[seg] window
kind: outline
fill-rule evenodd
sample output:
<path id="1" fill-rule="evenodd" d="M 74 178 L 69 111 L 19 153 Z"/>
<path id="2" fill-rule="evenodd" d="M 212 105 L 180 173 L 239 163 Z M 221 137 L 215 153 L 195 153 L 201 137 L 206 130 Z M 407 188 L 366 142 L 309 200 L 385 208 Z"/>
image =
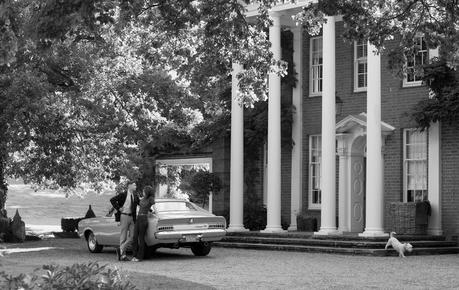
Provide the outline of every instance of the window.
<path id="1" fill-rule="evenodd" d="M 354 91 L 366 91 L 367 87 L 367 41 L 361 41 L 357 42 L 354 42 Z"/>
<path id="2" fill-rule="evenodd" d="M 422 84 L 422 76 L 418 74 L 419 67 L 427 63 L 428 59 L 428 50 L 425 41 L 423 37 L 417 37 L 415 40 L 415 52 L 410 55 L 406 55 L 407 62 L 406 63 L 406 71 L 403 86 L 417 86 Z"/>
<path id="3" fill-rule="evenodd" d="M 428 195 L 427 186 L 427 134 L 414 129 L 405 129 L 404 134 L 404 202 L 411 202 L 419 200 L 427 199 Z"/>
<path id="4" fill-rule="evenodd" d="M 315 37 L 310 39 L 310 95 L 316 96 L 321 95 L 322 89 L 322 85 L 323 79 L 322 81 L 323 74 L 322 76 L 323 67 L 322 44 L 322 37 Z"/>
<path id="5" fill-rule="evenodd" d="M 309 201 L 309 208 L 314 209 L 320 209 L 321 199 L 321 191 L 320 187 L 321 177 L 321 136 L 317 135 L 311 135 L 309 139 Z"/>

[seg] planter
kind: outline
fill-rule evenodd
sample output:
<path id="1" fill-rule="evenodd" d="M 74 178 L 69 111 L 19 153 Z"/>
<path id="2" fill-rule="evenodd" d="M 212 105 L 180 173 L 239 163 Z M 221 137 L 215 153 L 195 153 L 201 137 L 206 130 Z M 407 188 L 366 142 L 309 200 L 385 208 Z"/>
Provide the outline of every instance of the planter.
<path id="1" fill-rule="evenodd" d="M 388 204 L 389 218 L 390 216 L 389 225 L 389 230 L 397 233 L 398 234 L 419 234 L 423 235 L 427 234 L 427 224 L 428 216 L 431 212 L 420 208 L 420 203 L 411 202 L 407 203 L 399 202 L 392 202 Z"/>

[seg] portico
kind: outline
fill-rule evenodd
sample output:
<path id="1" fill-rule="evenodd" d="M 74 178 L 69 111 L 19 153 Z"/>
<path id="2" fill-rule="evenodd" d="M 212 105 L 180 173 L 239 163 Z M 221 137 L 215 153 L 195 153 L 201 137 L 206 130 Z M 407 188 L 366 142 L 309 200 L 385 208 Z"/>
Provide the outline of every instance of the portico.
<path id="1" fill-rule="evenodd" d="M 336 124 L 336 41 L 335 24 L 342 19 L 338 16 L 328 16 L 322 31 L 322 90 L 320 94 L 321 102 L 321 137 L 320 190 L 321 194 L 320 211 L 321 224 L 315 235 L 338 235 L 344 232 L 354 232 L 366 237 L 386 236 L 384 229 L 384 146 L 387 136 L 394 131 L 395 127 L 382 121 L 381 112 L 381 57 L 372 44 L 367 44 L 367 64 L 366 113 L 350 115 Z M 294 144 L 291 154 L 290 230 L 297 230 L 296 215 L 302 210 L 303 198 L 307 190 L 303 184 L 304 169 L 303 142 L 304 137 L 303 124 L 303 99 L 309 97 L 303 89 L 303 30 L 292 23 L 291 18 L 307 1 L 297 1 L 301 4 L 284 4 L 276 6 L 270 14 L 273 24 L 270 30 L 271 51 L 276 59 L 280 59 L 280 40 L 281 26 L 290 27 L 294 38 L 294 64 L 299 82 L 292 92 L 292 101 L 297 113 L 293 116 L 292 137 Z M 265 232 L 281 232 L 281 203 L 282 189 L 281 185 L 280 100 L 280 77 L 270 73 L 269 81 L 267 156 L 267 224 Z M 230 223 L 229 230 L 243 230 L 243 197 L 242 193 L 243 159 L 243 121 L 242 108 L 233 102 L 232 113 L 231 146 Z M 237 79 L 233 76 L 233 97 L 237 92 Z M 234 64 L 233 68 L 235 73 L 241 70 L 242 66 Z M 434 228 L 442 228 L 436 218 Z M 432 204 L 439 206 L 439 196 Z M 435 142 L 429 140 L 429 146 L 434 146 Z M 432 176 L 429 170 L 429 187 Z M 337 210 L 339 215 L 337 224 Z"/>

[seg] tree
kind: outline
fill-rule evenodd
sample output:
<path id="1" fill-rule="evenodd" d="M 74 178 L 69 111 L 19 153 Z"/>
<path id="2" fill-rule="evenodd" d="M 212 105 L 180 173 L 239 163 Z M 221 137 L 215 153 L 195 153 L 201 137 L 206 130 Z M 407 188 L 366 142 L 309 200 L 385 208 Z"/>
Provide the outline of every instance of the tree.
<path id="1" fill-rule="evenodd" d="M 259 20 L 253 23 L 246 22 L 243 4 L 236 0 L 201 1 L 181 0 L 110 1 L 0 0 L 0 208 L 4 206 L 7 188 L 4 176 L 20 176 L 31 182 L 44 186 L 57 186 L 70 190 L 84 186 L 101 190 L 105 181 L 116 180 L 123 176 L 138 179 L 144 157 L 153 157 L 160 151 L 189 150 L 213 140 L 228 119 L 231 61 L 244 63 L 246 70 L 239 75 L 241 86 L 240 101 L 248 106 L 267 97 L 266 75 L 273 70 L 281 74 L 286 70 L 283 62 L 272 60 L 266 33 L 269 22 L 267 11 L 275 1 L 261 1 Z"/>
<path id="2" fill-rule="evenodd" d="M 403 1 L 363 0 L 359 1 L 345 0 L 319 0 L 317 4 L 311 4 L 296 16 L 296 20 L 304 25 L 311 34 L 317 34 L 320 30 L 320 25 L 325 22 L 324 15 L 342 15 L 345 23 L 343 36 L 349 40 L 369 40 L 380 52 L 388 54 L 390 58 L 389 65 L 397 75 L 402 76 L 407 55 L 413 55 L 419 48 L 415 41 L 415 36 L 423 35 L 428 47 L 433 48 L 440 47 L 440 56 L 426 67 L 419 67 L 417 73 L 423 75 L 425 83 L 429 86 L 432 98 L 421 102 L 413 108 L 412 116 L 421 128 L 428 128 L 432 122 L 443 121 L 451 123 L 459 120 L 459 93 L 457 87 L 457 75 L 455 71 L 459 64 L 459 2 L 455 0 L 417 0 Z M 394 40 L 399 43 L 389 51 L 384 45 L 388 40 Z"/>

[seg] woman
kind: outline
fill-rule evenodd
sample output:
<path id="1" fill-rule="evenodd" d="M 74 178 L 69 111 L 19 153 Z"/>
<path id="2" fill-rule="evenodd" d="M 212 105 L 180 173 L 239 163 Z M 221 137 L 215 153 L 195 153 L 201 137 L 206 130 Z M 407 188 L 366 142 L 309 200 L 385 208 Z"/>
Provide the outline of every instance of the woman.
<path id="1" fill-rule="evenodd" d="M 143 191 L 143 198 L 139 202 L 139 209 L 135 225 L 133 239 L 133 257 L 131 261 L 136 262 L 140 261 L 143 259 L 145 251 L 145 235 L 148 225 L 148 214 L 151 210 L 151 206 L 155 204 L 155 193 L 153 187 L 149 186 L 146 186 Z"/>

